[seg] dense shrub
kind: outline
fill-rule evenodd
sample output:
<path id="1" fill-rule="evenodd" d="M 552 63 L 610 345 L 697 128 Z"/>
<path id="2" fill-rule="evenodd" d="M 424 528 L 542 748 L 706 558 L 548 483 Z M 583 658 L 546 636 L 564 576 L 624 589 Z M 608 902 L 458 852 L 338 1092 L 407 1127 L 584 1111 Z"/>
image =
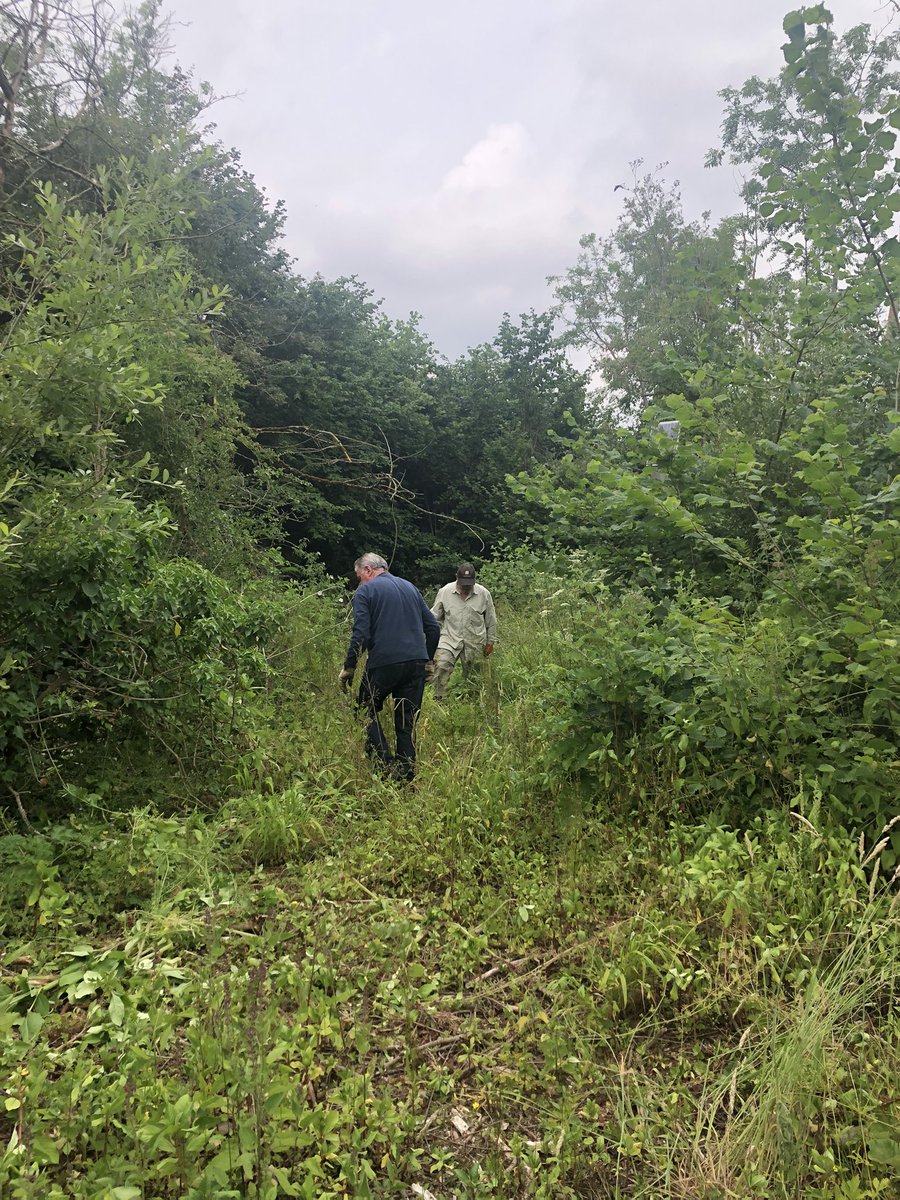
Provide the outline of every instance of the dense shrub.
<path id="1" fill-rule="evenodd" d="M 867 824 L 885 818 L 898 778 L 892 738 L 886 727 L 887 713 L 864 687 L 848 690 L 848 672 L 811 662 L 811 644 L 820 655 L 823 645 L 841 645 L 841 614 L 830 625 L 818 623 L 814 641 L 797 630 L 796 621 L 766 610 L 754 618 L 734 615 L 726 598 L 713 601 L 686 589 L 662 607 L 641 591 L 610 597 L 583 618 L 584 628 L 573 647 L 572 664 L 555 687 L 546 723 L 550 760 L 565 771 L 588 771 L 609 788 L 625 792 L 636 782 L 648 794 L 658 791 L 702 808 L 723 801 L 733 802 L 738 810 L 757 809 L 791 795 L 801 779 L 820 781 L 839 817 Z"/>

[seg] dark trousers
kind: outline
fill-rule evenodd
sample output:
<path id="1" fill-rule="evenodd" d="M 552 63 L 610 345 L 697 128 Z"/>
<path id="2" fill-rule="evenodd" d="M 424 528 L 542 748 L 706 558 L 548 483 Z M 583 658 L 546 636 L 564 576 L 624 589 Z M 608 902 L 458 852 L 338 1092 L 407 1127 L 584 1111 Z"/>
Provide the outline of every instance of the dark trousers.
<path id="1" fill-rule="evenodd" d="M 379 715 L 388 696 L 393 697 L 396 752 L 394 759 L 398 775 L 407 779 L 413 779 L 415 759 L 414 726 L 423 701 L 425 678 L 425 662 L 416 660 L 366 669 L 362 677 L 357 702 L 358 708 L 366 713 L 369 721 L 366 732 L 366 749 L 368 754 L 385 764 L 392 763 L 390 748 L 379 719 Z"/>

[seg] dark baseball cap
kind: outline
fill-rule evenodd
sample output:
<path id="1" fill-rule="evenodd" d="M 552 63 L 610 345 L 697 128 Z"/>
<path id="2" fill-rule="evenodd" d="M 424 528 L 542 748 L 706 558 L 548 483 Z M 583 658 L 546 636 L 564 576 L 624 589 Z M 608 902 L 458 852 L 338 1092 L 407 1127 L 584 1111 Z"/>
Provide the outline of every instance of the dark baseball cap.
<path id="1" fill-rule="evenodd" d="M 470 563 L 466 562 L 460 564 L 457 569 L 456 576 L 457 580 L 467 582 L 474 582 L 478 576 L 474 566 Z"/>

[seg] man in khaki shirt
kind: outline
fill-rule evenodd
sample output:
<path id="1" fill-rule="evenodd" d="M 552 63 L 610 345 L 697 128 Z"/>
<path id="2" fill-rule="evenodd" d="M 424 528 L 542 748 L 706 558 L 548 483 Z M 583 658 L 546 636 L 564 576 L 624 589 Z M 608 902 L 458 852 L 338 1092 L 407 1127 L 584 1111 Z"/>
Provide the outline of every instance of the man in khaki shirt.
<path id="1" fill-rule="evenodd" d="M 464 679 L 470 680 L 477 676 L 484 661 L 493 651 L 496 638 L 496 615 L 490 591 L 476 582 L 476 572 L 472 563 L 462 563 L 458 568 L 455 580 L 440 589 L 431 610 L 441 627 L 441 634 L 434 660 L 433 686 L 435 699 L 442 700 L 458 659 L 462 661 Z"/>

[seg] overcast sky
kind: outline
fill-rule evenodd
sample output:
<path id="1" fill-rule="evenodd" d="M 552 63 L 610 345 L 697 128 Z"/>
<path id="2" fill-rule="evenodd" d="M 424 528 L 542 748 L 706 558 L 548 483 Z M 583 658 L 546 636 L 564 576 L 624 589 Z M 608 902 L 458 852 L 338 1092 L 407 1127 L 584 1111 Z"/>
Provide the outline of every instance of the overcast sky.
<path id="1" fill-rule="evenodd" d="M 245 166 L 272 199 L 283 199 L 287 208 L 286 241 L 301 275 L 357 275 L 370 286 L 392 318 L 422 313 L 421 327 L 439 352 L 452 359 L 495 335 L 503 314 L 547 309 L 553 297 L 545 279 L 574 265 L 582 233 L 611 231 L 622 204 L 614 185 L 630 181 L 629 162 L 642 158 L 647 169 L 666 161 L 665 178 L 680 181 L 686 214 L 693 218 L 708 208 L 716 218 L 737 210 L 739 181 L 731 168 L 704 170 L 704 153 L 717 143 L 722 107 L 716 92 L 756 74 L 771 76 L 781 67 L 782 22 L 789 0 L 421 0 L 168 0 L 173 51 L 179 62 L 228 97 L 211 109 L 221 140 L 240 149 Z M 861 21 L 887 26 L 892 6 L 879 0 L 834 0 L 835 26 L 840 32 Z"/>

